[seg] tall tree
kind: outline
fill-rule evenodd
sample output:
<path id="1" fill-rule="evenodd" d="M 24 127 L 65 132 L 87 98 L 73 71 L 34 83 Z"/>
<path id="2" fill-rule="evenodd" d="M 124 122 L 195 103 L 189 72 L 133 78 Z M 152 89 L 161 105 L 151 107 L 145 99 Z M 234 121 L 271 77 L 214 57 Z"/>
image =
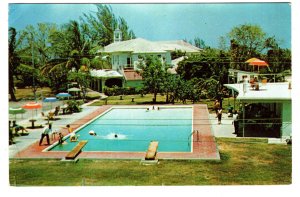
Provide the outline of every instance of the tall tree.
<path id="1" fill-rule="evenodd" d="M 229 59 L 228 55 L 221 51 L 214 49 L 206 49 L 204 52 L 197 56 L 192 56 L 180 62 L 177 69 L 177 73 L 186 81 L 191 81 L 194 89 L 198 89 L 197 95 L 205 92 L 211 97 L 217 98 L 222 96 L 223 84 L 227 83 L 228 75 L 229 63 Z M 213 89 L 213 92 L 209 91 Z M 197 99 L 196 97 L 192 99 Z"/>
<path id="2" fill-rule="evenodd" d="M 266 33 L 264 32 L 263 31 L 261 27 L 257 25 L 245 24 L 233 28 L 229 33 L 228 36 L 231 41 L 231 59 L 232 65 L 234 68 L 238 68 L 246 64 L 243 63 L 248 59 L 252 57 L 259 57 L 260 54 L 265 47 L 264 44 Z"/>
<path id="3" fill-rule="evenodd" d="M 17 53 L 17 43 L 16 39 L 17 34 L 16 29 L 11 27 L 10 29 L 9 27 L 9 47 L 8 45 L 9 51 L 9 92 L 12 101 L 16 101 L 14 85 L 14 78 L 16 74 L 16 70 L 19 65 L 20 65 L 20 58 Z"/>
<path id="4" fill-rule="evenodd" d="M 97 4 L 96 3 L 97 8 L 97 12 L 96 13 L 92 13 L 86 14 L 86 12 L 82 18 L 81 16 L 81 21 L 86 24 L 89 31 L 88 35 L 90 39 L 94 41 L 99 46 L 105 46 L 111 44 L 113 41 L 114 31 L 119 27 L 122 33 L 122 40 L 128 40 L 132 38 L 135 38 L 135 35 L 132 30 L 130 30 L 125 19 L 121 17 L 117 18 L 114 14 L 111 7 L 107 5 Z"/>
<path id="5" fill-rule="evenodd" d="M 70 70 L 76 72 L 80 69 L 82 65 L 89 66 L 90 48 L 91 47 L 90 40 L 86 37 L 84 33 L 87 30 L 83 30 L 84 27 L 79 25 L 78 21 L 71 21 L 60 28 L 53 29 L 49 36 L 49 41 L 51 45 L 50 49 L 52 53 L 53 58 L 42 68 L 42 73 L 48 76 L 51 80 L 51 86 L 57 91 L 61 90 L 66 88 L 66 86 L 62 87 L 62 85 L 67 83 L 67 75 Z"/>
<path id="6" fill-rule="evenodd" d="M 195 46 L 199 48 L 204 49 L 206 46 L 204 40 L 203 40 L 198 37 L 194 38 L 194 46 Z"/>
<path id="7" fill-rule="evenodd" d="M 284 49 L 280 48 L 278 42 L 274 36 L 272 37 L 270 37 L 265 40 L 265 48 L 267 49 L 267 53 L 265 57 L 265 60 L 269 63 L 270 67 L 270 68 L 274 73 L 278 73 L 282 72 L 286 70 L 291 70 L 291 54 L 289 49 Z"/>
<path id="8" fill-rule="evenodd" d="M 166 72 L 165 67 L 160 60 L 156 57 L 147 57 L 145 63 L 140 65 L 143 69 L 143 71 L 141 73 L 143 80 L 144 89 L 149 92 L 153 93 L 153 101 L 155 104 L 156 100 L 157 94 L 162 92 L 165 80 Z"/>

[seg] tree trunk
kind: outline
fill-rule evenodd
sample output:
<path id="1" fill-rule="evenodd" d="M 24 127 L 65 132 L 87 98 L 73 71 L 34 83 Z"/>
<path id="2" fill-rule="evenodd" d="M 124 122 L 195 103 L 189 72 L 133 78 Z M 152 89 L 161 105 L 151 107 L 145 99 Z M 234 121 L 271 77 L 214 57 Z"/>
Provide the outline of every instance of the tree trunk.
<path id="1" fill-rule="evenodd" d="M 167 91 L 166 98 L 166 103 L 169 103 L 169 93 Z"/>
<path id="2" fill-rule="evenodd" d="M 156 103 L 157 92 L 154 92 L 153 104 L 154 103 Z"/>
<path id="3" fill-rule="evenodd" d="M 16 101 L 14 85 L 13 75 L 11 71 L 9 73 L 9 92 L 11 101 Z"/>

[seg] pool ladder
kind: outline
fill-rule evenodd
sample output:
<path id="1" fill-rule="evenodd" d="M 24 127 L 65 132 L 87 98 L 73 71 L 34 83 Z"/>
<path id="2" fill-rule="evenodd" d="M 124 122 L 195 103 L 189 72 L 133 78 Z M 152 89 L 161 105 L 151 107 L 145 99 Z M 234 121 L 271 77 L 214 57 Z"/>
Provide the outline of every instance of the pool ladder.
<path id="1" fill-rule="evenodd" d="M 199 131 L 197 130 L 193 130 L 193 131 L 188 137 L 188 146 L 190 146 L 191 137 L 196 131 L 197 133 L 197 143 L 199 140 Z"/>

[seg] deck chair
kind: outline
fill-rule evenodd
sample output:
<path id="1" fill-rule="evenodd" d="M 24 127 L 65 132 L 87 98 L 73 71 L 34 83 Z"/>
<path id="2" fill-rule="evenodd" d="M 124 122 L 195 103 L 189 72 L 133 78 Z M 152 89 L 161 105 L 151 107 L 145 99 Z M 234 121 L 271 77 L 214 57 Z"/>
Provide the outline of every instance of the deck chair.
<path id="1" fill-rule="evenodd" d="M 48 115 L 48 119 L 53 120 L 54 120 L 55 113 L 53 112 L 49 112 Z"/>

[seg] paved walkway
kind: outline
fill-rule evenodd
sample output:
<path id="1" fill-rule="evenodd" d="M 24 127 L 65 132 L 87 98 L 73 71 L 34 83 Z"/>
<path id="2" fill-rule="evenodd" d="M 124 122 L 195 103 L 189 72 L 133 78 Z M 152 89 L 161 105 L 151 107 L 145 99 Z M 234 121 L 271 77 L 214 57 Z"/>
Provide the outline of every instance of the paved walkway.
<path id="1" fill-rule="evenodd" d="M 21 151 L 27 148 L 31 145 L 38 142 L 40 139 L 43 128 L 36 128 L 34 129 L 26 129 L 29 131 L 29 135 L 16 137 L 14 139 L 15 144 L 9 146 L 9 156 L 10 158 L 15 157 L 19 157 L 15 154 L 20 154 L 20 150 Z M 82 112 L 78 113 L 69 114 L 63 115 L 59 115 L 60 120 L 51 121 L 53 130 L 61 130 L 61 127 L 65 127 L 68 124 L 74 123 L 75 120 L 82 119 L 92 112 L 96 111 L 100 107 L 90 107 L 86 105 L 82 105 Z M 17 124 L 24 126 L 29 126 L 31 123 L 27 120 L 32 118 L 31 113 L 27 114 L 26 113 L 23 117 L 19 117 L 19 119 L 17 119 Z M 36 125 L 42 125 L 45 127 L 48 121 L 43 118 L 41 114 L 41 113 L 34 113 L 34 117 L 33 118 L 37 120 L 35 124 Z M 39 109 L 38 112 L 42 111 L 43 110 Z M 46 148 L 42 145 L 42 149 Z M 76 127 L 76 124 L 72 126 Z M 53 106 L 57 106 L 57 104 Z M 22 105 L 17 105 L 20 106 Z"/>
<path id="2" fill-rule="evenodd" d="M 223 113 L 222 116 L 221 124 L 219 126 L 218 121 L 218 119 L 217 119 L 215 114 L 209 114 L 210 123 L 215 137 L 227 137 L 232 138 L 237 137 L 235 136 L 237 135 L 233 134 L 234 130 L 234 127 L 232 123 L 233 119 L 232 117 L 227 117 L 229 116 L 225 113 Z"/>

